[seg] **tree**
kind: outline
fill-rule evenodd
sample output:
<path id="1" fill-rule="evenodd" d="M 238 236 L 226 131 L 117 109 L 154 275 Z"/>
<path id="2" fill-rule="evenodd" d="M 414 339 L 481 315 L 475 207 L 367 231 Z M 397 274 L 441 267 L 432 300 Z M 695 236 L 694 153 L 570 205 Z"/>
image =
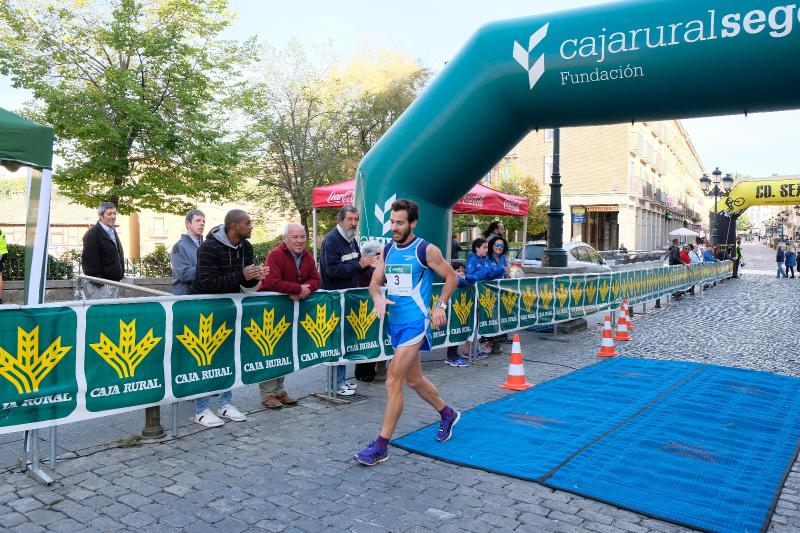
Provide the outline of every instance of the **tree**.
<path id="1" fill-rule="evenodd" d="M 250 118 L 246 129 L 251 143 L 248 173 L 257 183 L 250 196 L 289 213 L 298 213 L 301 223 L 308 228 L 311 216 L 311 192 L 313 188 L 351 178 L 359 161 L 416 96 L 425 77 L 418 67 L 408 74 L 381 63 L 360 63 L 358 77 L 347 71 L 339 71 L 333 58 L 324 50 L 316 50 L 311 60 L 298 42 L 292 42 L 286 50 L 275 50 L 265 47 L 259 49 L 258 76 L 250 80 L 242 87 L 238 101 L 243 115 Z M 324 209 L 319 218 L 322 232 L 333 226 L 335 212 Z M 371 84 L 366 90 L 358 84 L 366 80 Z M 369 75 L 370 70 L 382 72 L 382 76 Z"/>
<path id="2" fill-rule="evenodd" d="M 95 206 L 104 199 L 114 202 L 123 213 L 146 209 L 181 213 L 192 205 L 186 198 L 203 198 L 209 202 L 227 199 L 239 188 L 235 169 L 241 158 L 241 143 L 229 137 L 225 128 L 225 115 L 221 110 L 224 80 L 235 74 L 238 46 L 215 39 L 231 20 L 225 0 L 63 0 L 58 7 L 44 0 L 5 0 L 0 7 L 0 71 L 11 76 L 15 86 L 31 90 L 38 104 L 26 114 L 53 127 L 57 140 L 57 153 L 65 160 L 53 177 L 62 192 L 80 205 Z"/>
<path id="3" fill-rule="evenodd" d="M 737 232 L 741 233 L 745 233 L 749 231 L 751 226 L 751 222 L 748 215 L 745 212 L 738 217 L 736 224 L 736 228 Z"/>

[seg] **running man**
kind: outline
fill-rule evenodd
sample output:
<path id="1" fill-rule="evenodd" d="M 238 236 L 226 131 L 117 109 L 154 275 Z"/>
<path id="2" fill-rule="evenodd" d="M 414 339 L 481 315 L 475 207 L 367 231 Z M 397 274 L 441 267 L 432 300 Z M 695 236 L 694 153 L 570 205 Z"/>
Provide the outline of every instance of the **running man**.
<path id="1" fill-rule="evenodd" d="M 446 325 L 446 306 L 457 285 L 457 276 L 438 248 L 413 234 L 419 214 L 419 207 L 414 201 L 399 199 L 392 204 L 390 221 L 393 242 L 385 246 L 375 269 L 369 288 L 374 304 L 375 312 L 380 318 L 387 314 L 387 306 L 391 306 L 388 316 L 388 331 L 394 353 L 386 378 L 387 402 L 383 424 L 377 438 L 354 457 L 360 463 L 371 467 L 388 459 L 387 447 L 403 409 L 403 387 L 404 381 L 422 398 L 440 413 L 441 421 L 436 440 L 443 443 L 451 438 L 453 428 L 460 419 L 460 413 L 445 404 L 434 385 L 422 374 L 419 351 L 429 351 L 432 345 L 430 326 L 438 328 Z M 434 272 L 446 281 L 431 318 L 429 313 Z M 387 299 L 383 295 L 384 278 L 387 285 Z"/>

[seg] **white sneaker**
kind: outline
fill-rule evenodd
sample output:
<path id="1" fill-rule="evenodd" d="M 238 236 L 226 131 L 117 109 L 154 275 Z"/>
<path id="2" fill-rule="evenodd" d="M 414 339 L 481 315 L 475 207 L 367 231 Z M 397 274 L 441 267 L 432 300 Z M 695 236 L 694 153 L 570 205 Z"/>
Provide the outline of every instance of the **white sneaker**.
<path id="1" fill-rule="evenodd" d="M 227 418 L 232 421 L 241 422 L 246 420 L 246 416 L 240 412 L 237 408 L 230 404 L 221 407 L 218 411 L 218 415 L 221 417 Z"/>
<path id="2" fill-rule="evenodd" d="M 218 427 L 224 425 L 224 421 L 217 417 L 210 409 L 206 409 L 200 413 L 195 415 L 194 419 L 196 423 L 209 428 Z"/>
<path id="3" fill-rule="evenodd" d="M 345 382 L 344 386 L 352 390 L 356 390 L 358 386 L 356 383 L 352 382 Z"/>
<path id="4" fill-rule="evenodd" d="M 355 394 L 354 390 L 349 388 L 345 385 L 344 385 L 337 388 L 336 392 L 338 396 L 351 396 Z"/>

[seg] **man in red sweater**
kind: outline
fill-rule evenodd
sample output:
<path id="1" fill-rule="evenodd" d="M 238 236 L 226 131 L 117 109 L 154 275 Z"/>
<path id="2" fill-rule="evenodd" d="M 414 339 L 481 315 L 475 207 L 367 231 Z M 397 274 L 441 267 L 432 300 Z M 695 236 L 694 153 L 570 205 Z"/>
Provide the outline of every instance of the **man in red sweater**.
<path id="1" fill-rule="evenodd" d="M 307 238 L 305 228 L 299 224 L 288 224 L 283 231 L 283 242 L 269 253 L 265 261 L 265 266 L 269 266 L 268 273 L 261 281 L 258 290 L 284 293 L 294 300 L 303 300 L 320 288 L 320 276 L 313 259 L 306 248 Z M 283 388 L 284 376 L 258 384 L 263 402 L 266 407 L 276 409 L 286 405 L 292 405 L 297 403 L 296 399 L 289 396 Z"/>

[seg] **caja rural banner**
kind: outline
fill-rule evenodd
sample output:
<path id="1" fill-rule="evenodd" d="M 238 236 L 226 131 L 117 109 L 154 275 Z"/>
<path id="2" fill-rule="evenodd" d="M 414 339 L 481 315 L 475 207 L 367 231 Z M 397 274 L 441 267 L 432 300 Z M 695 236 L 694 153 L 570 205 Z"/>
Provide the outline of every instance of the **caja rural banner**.
<path id="1" fill-rule="evenodd" d="M 192 398 L 260 382 L 324 363 L 382 359 L 392 356 L 385 322 L 373 315 L 373 304 L 367 290 L 319 291 L 299 303 L 284 295 L 269 293 L 92 301 L 27 307 L 5 306 L 0 312 L 0 434 L 86 419 Z M 434 346 L 458 345 L 477 333 L 489 336 L 542 324 L 548 324 L 618 307 L 623 297 L 634 304 L 698 284 L 730 277 L 732 262 L 721 263 L 666 267 L 608 274 L 587 274 L 491 281 L 457 289 L 449 303 L 446 326 L 433 331 Z M 443 286 L 435 284 L 430 305 L 434 306 Z"/>

